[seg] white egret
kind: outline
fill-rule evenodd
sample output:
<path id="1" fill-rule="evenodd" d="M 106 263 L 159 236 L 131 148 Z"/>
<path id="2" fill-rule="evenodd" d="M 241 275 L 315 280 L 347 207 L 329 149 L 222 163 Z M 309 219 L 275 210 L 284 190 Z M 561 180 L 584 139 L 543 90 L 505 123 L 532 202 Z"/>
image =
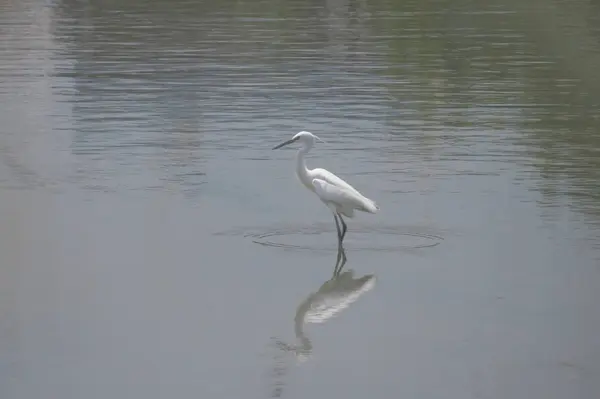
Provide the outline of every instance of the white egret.
<path id="1" fill-rule="evenodd" d="M 322 168 L 308 169 L 305 160 L 305 156 L 314 145 L 315 140 L 324 141 L 312 133 L 305 131 L 301 131 L 293 136 L 293 138 L 274 147 L 273 150 L 278 149 L 284 146 L 297 142 L 301 143 L 302 147 L 298 150 L 296 160 L 296 174 L 302 184 L 317 195 L 322 202 L 332 211 L 338 235 L 338 241 L 340 248 L 347 230 L 347 226 L 342 216 L 343 215 L 349 218 L 353 218 L 355 210 L 374 214 L 380 209 L 374 201 L 364 196 L 357 190 L 349 184 L 334 174 Z M 338 223 L 338 217 L 342 225 L 341 229 Z"/>

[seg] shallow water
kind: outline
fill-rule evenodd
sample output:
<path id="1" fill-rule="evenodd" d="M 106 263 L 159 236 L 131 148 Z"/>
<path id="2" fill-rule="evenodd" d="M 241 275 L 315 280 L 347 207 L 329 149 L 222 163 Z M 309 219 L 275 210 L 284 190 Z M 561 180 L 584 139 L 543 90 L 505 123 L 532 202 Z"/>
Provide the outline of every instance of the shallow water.
<path id="1" fill-rule="evenodd" d="M 599 295 L 600 271 L 600 118 L 600 44 L 600 10 L 593 2 L 537 0 L 526 5 L 513 1 L 399 1 L 385 0 L 192 2 L 183 0 L 123 2 L 13 0 L 0 2 L 0 395 L 5 399 L 53 397 L 61 398 L 266 397 L 327 397 L 595 398 L 600 390 Z M 324 167 L 346 179 L 382 208 L 377 215 L 361 214 L 347 224 L 345 275 L 331 279 L 336 259 L 335 225 L 328 209 L 294 179 L 294 149 L 270 150 L 302 129 L 324 138 L 309 155 L 309 167 Z"/>

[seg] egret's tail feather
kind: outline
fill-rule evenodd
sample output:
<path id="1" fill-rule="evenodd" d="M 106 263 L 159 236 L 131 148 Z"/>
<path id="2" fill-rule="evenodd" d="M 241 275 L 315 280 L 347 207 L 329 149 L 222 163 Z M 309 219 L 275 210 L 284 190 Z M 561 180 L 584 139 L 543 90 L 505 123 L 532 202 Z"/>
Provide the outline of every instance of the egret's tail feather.
<path id="1" fill-rule="evenodd" d="M 377 212 L 380 208 L 379 207 L 373 200 L 367 199 L 367 200 L 363 206 L 364 206 L 364 210 L 368 212 L 373 214 Z"/>

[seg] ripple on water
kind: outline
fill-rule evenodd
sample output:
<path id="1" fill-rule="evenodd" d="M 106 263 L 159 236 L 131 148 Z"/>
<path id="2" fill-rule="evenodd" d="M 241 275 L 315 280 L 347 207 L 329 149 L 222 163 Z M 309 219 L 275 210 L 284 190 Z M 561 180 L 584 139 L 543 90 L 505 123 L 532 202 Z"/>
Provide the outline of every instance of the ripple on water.
<path id="1" fill-rule="evenodd" d="M 441 234 L 419 226 L 378 226 L 352 223 L 349 227 L 344 242 L 345 249 L 368 251 L 382 251 L 389 252 L 431 248 L 440 244 L 445 239 Z M 332 223 L 319 223 L 306 226 L 298 225 L 290 225 L 253 228 L 249 227 L 221 232 L 215 235 L 242 236 L 257 244 L 267 247 L 289 250 L 328 252 L 333 252 L 337 251 L 335 235 L 335 229 Z M 330 241 L 325 237 L 329 235 Z"/>

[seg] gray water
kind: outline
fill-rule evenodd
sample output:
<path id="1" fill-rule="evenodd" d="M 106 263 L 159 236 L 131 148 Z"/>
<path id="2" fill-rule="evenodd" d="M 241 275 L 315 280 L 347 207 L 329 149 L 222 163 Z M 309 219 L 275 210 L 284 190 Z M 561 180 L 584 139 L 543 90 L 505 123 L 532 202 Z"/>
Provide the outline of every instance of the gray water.
<path id="1" fill-rule="evenodd" d="M 600 394 L 600 184 L 600 6 L 583 0 L 482 1 L 302 0 L 147 1 L 4 0 L 0 2 L 0 391 L 2 399 L 69 398 L 443 398 L 597 398 Z M 335 226 L 329 210 L 294 178 L 294 149 L 270 150 L 302 129 L 325 139 L 312 150 L 307 164 L 332 170 L 379 204 L 381 211 L 348 220 L 345 273 L 332 279 L 336 258 Z"/>

